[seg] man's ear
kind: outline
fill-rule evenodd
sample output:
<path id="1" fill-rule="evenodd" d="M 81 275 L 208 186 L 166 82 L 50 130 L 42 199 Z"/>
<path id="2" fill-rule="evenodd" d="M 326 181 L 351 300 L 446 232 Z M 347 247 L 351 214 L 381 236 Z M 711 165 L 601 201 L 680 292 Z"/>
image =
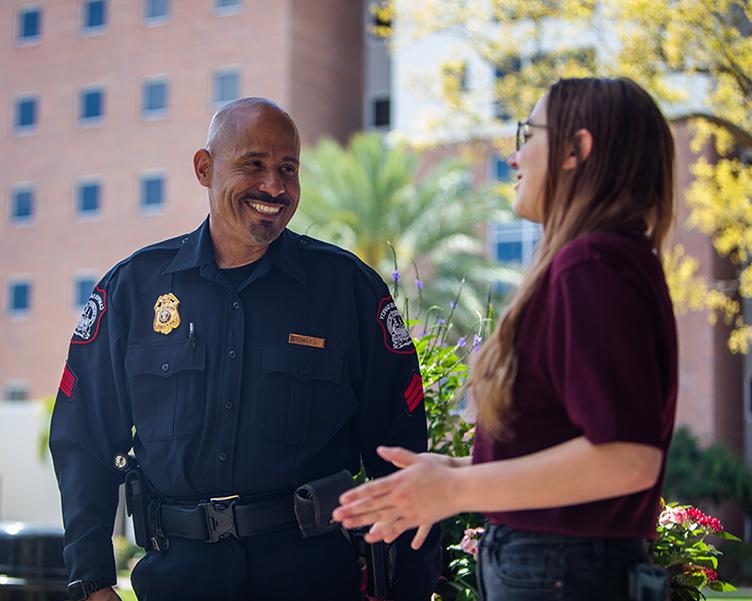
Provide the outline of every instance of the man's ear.
<path id="1" fill-rule="evenodd" d="M 210 187 L 211 183 L 211 177 L 213 160 L 211 155 L 207 149 L 202 148 L 195 152 L 193 159 L 195 175 L 200 184 L 205 187 Z"/>
<path id="2" fill-rule="evenodd" d="M 569 154 L 565 160 L 563 166 L 563 170 L 574 170 L 579 163 L 586 160 L 591 152 L 593 142 L 592 135 L 587 129 L 580 129 L 575 134 L 574 139 L 574 143 Z"/>

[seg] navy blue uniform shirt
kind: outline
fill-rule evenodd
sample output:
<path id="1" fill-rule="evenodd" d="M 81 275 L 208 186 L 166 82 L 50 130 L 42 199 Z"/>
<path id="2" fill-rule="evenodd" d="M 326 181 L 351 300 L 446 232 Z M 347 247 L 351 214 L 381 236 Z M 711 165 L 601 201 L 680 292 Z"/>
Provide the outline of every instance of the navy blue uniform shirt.
<path id="1" fill-rule="evenodd" d="M 356 474 L 362 460 L 371 478 L 394 471 L 374 451 L 379 444 L 396 445 L 424 452 L 427 438 L 422 385 L 414 346 L 383 280 L 351 253 L 329 244 L 285 230 L 241 282 L 217 268 L 207 220 L 193 233 L 146 247 L 114 267 L 95 288 L 73 336 L 53 415 L 50 444 L 61 493 L 66 534 L 64 555 L 70 578 L 114 582 L 115 572 L 111 542 L 119 476 L 112 464 L 114 456 L 132 448 L 154 489 L 164 497 L 195 500 L 232 494 L 291 493 L 297 486 L 345 468 Z M 398 598 L 419 599 L 435 584 L 436 545 L 426 545 L 419 553 L 408 550 L 405 536 L 398 548 Z"/>

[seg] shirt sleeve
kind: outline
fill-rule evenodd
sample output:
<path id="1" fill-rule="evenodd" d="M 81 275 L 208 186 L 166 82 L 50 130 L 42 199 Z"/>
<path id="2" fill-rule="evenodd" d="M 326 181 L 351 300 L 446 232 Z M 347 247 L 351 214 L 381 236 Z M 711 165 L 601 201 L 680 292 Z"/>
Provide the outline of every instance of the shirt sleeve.
<path id="1" fill-rule="evenodd" d="M 50 435 L 50 447 L 61 496 L 65 532 L 64 559 L 70 579 L 94 580 L 115 584 L 116 576 L 112 540 L 114 518 L 117 506 L 120 478 L 112 463 L 115 454 L 129 451 L 132 442 L 130 411 L 125 408 L 126 393 L 123 372 L 123 340 L 125 329 L 121 327 L 113 297 L 115 289 L 109 274 L 95 288 L 85 306 L 72 338 L 53 412 Z"/>
<path id="2" fill-rule="evenodd" d="M 553 384 L 562 399 L 569 417 L 593 444 L 617 441 L 640 443 L 662 448 L 661 419 L 663 400 L 657 337 L 659 333 L 651 320 L 657 309 L 649 306 L 650 295 L 639 289 L 637 284 L 603 261 L 591 260 L 576 265 L 561 273 L 552 284 L 550 290 L 547 336 L 547 364 Z"/>
<path id="3" fill-rule="evenodd" d="M 367 474 L 373 478 L 384 476 L 398 469 L 377 455 L 376 449 L 379 445 L 400 446 L 416 452 L 427 451 L 427 426 L 423 399 L 424 393 L 415 346 L 394 301 L 384 283 L 380 281 L 363 299 L 364 334 L 363 388 L 360 394 L 360 406 L 358 418 L 358 434 L 361 455 Z M 394 585 L 387 598 L 397 601 L 429 601 L 438 579 L 440 567 L 440 530 L 437 524 L 419 551 L 411 550 L 410 544 L 415 531 L 406 532 L 395 542 Z"/>

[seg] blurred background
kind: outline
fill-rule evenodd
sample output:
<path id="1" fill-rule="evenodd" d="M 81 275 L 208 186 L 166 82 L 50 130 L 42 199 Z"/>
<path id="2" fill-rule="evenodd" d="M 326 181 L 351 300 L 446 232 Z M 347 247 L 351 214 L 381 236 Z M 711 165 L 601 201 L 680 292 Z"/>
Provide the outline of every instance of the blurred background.
<path id="1" fill-rule="evenodd" d="M 507 165 L 516 127 L 549 85 L 562 76 L 623 74 L 635 78 L 657 96 L 671 121 L 677 145 L 679 212 L 665 262 L 678 314 L 681 365 L 677 435 L 669 468 L 667 495 L 714 510 L 732 531 L 749 541 L 752 510 L 752 365 L 747 358 L 752 280 L 747 249 L 752 247 L 752 47 L 749 2 L 686 0 L 506 0 L 166 0 L 0 0 L 0 199 L 0 521 L 61 525 L 59 497 L 45 443 L 49 414 L 72 331 L 95 283 L 114 264 L 144 245 L 193 230 L 207 214 L 206 194 L 193 177 L 192 154 L 203 145 L 211 115 L 225 103 L 244 96 L 264 96 L 279 102 L 297 121 L 304 145 L 301 208 L 290 228 L 349 247 L 391 282 L 399 278 L 403 293 L 448 312 L 459 290 L 456 337 L 471 333 L 492 302 L 497 316 L 535 251 L 540 227 L 514 218 L 509 209 L 511 173 Z M 736 579 L 750 579 L 750 550 L 745 543 L 735 561 Z"/>

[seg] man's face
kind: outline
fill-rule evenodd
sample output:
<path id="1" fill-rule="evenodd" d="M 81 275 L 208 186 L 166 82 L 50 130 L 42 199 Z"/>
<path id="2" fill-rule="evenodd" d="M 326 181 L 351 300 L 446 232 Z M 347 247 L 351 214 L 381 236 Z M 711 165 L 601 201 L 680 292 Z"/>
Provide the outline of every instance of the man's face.
<path id="1" fill-rule="evenodd" d="M 209 189 L 211 221 L 225 232 L 233 234 L 232 238 L 251 238 L 249 242 L 266 246 L 280 235 L 296 211 L 300 196 L 299 173 L 299 156 L 300 146 L 297 131 L 288 116 L 273 107 L 261 106 L 244 109 L 230 119 L 222 129 L 215 147 L 211 148 L 212 163 Z"/>

